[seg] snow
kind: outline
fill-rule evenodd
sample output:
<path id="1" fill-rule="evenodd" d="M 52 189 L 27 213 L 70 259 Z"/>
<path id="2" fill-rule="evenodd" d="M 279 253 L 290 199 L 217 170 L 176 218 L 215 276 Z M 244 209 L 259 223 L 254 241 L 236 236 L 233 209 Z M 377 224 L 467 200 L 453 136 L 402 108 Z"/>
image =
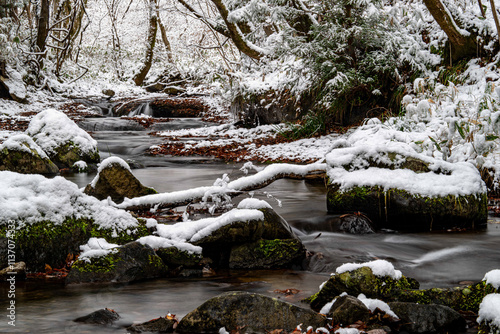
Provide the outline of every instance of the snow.
<path id="1" fill-rule="evenodd" d="M 85 245 L 81 245 L 80 248 L 82 252 L 80 253 L 79 260 L 86 261 L 84 262 L 90 263 L 92 258 L 105 256 L 113 252 L 116 252 L 119 245 L 115 244 L 108 243 L 104 238 L 97 238 L 91 237 Z"/>
<path id="2" fill-rule="evenodd" d="M 484 282 L 485 280 L 487 285 L 488 284 L 492 285 L 495 289 L 499 289 L 500 285 L 500 269 L 494 269 L 496 270 L 492 270 L 486 273 L 483 279 Z"/>
<path id="3" fill-rule="evenodd" d="M 202 248 L 198 246 L 195 246 L 191 244 L 186 242 L 176 241 L 165 238 L 159 236 L 155 236 L 151 235 L 152 236 L 147 236 L 137 239 L 137 243 L 138 242 L 144 245 L 148 245 L 152 248 L 156 250 L 161 248 L 165 248 L 174 247 L 182 251 L 185 251 L 192 254 L 201 254 Z"/>
<path id="4" fill-rule="evenodd" d="M 17 228 L 21 228 L 26 224 L 31 224 L 50 221 L 56 225 L 62 224 L 66 218 L 73 217 L 77 219 L 82 218 L 91 218 L 100 228 L 111 229 L 114 237 L 119 232 L 133 231 L 138 223 L 129 213 L 107 205 L 106 201 L 100 201 L 83 193 L 75 184 L 59 176 L 50 179 L 40 175 L 27 175 L 6 171 L 0 171 L 0 201 L 1 223 L 11 220 L 18 222 Z"/>
<path id="5" fill-rule="evenodd" d="M 500 294 L 490 294 L 485 296 L 482 301 L 479 307 L 477 322 L 481 323 L 485 322 L 496 327 L 500 328 Z"/>
<path id="6" fill-rule="evenodd" d="M 76 162 L 75 162 L 72 167 L 77 169 L 81 171 L 84 170 L 86 170 L 88 167 L 87 163 L 84 161 L 80 160 Z"/>
<path id="7" fill-rule="evenodd" d="M 12 150 L 26 152 L 30 154 L 33 154 L 32 150 L 34 150 L 43 160 L 48 158 L 46 154 L 40 147 L 40 146 L 35 143 L 32 138 L 24 134 L 14 134 L 7 138 L 0 146 L 0 151 L 5 150 L 3 149 Z"/>
<path id="8" fill-rule="evenodd" d="M 330 312 L 331 308 L 336 301 L 338 299 L 336 298 L 331 301 L 327 303 L 323 306 L 319 312 L 321 314 L 327 315 Z"/>
<path id="9" fill-rule="evenodd" d="M 339 328 L 333 333 L 338 334 L 360 334 L 360 331 L 358 329 L 354 328 Z"/>
<path id="10" fill-rule="evenodd" d="M 97 142 L 86 132 L 77 126 L 75 122 L 70 119 L 63 113 L 54 109 L 47 109 L 33 117 L 26 131 L 45 152 L 49 154 L 56 154 L 57 148 L 71 142 L 84 154 L 97 152 Z"/>
<path id="11" fill-rule="evenodd" d="M 272 209 L 272 207 L 268 202 L 254 198 L 246 198 L 239 203 L 237 208 L 240 209 L 264 209 L 269 208 L 267 209 Z"/>
<path id="12" fill-rule="evenodd" d="M 372 271 L 375 276 L 381 277 L 388 276 L 398 281 L 402 276 L 402 272 L 398 270 L 395 270 L 393 265 L 389 262 L 385 260 L 376 260 L 372 261 L 363 263 L 348 263 L 342 265 L 336 269 L 336 274 L 341 274 L 345 272 L 352 271 L 356 270 L 363 267 L 369 267 Z"/>
<path id="13" fill-rule="evenodd" d="M 367 297 L 363 294 L 359 294 L 357 298 L 372 312 L 374 312 L 377 308 L 384 312 L 388 315 L 396 319 L 400 319 L 399 318 L 390 308 L 388 304 L 381 300 L 375 299 L 365 298 Z"/>

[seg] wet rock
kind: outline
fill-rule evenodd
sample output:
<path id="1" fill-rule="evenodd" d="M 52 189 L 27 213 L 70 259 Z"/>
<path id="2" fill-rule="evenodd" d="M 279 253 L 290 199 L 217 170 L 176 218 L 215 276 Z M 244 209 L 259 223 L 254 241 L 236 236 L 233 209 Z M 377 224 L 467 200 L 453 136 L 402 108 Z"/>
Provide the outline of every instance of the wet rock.
<path id="1" fill-rule="evenodd" d="M 370 311 L 365 305 L 365 304 L 355 297 L 346 295 L 338 298 L 332 306 L 330 310 L 327 315 L 328 318 L 332 318 L 335 323 L 339 323 L 345 326 L 352 324 L 358 321 L 361 321 L 365 323 L 369 321 L 370 315 Z"/>
<path id="2" fill-rule="evenodd" d="M 33 117 L 26 131 L 34 140 L 47 154 L 52 161 L 60 168 L 70 168 L 77 161 L 82 160 L 88 163 L 98 163 L 100 159 L 96 141 L 86 132 L 80 128 L 62 112 L 52 109 L 47 109 Z"/>
<path id="3" fill-rule="evenodd" d="M 66 283 L 105 282 L 129 282 L 152 278 L 161 277 L 166 275 L 168 268 L 156 254 L 152 248 L 146 245 L 143 245 L 137 242 L 130 242 L 104 256 L 92 258 L 90 263 L 83 260 L 77 260 L 73 265 L 66 279 Z"/>
<path id="4" fill-rule="evenodd" d="M 24 174 L 54 174 L 59 172 L 59 168 L 52 162 L 46 154 L 29 136 L 23 134 L 19 134 L 10 137 L 0 145 L 0 171 L 5 170 L 11 171 Z"/>
<path id="5" fill-rule="evenodd" d="M 371 221 L 368 217 L 362 214 L 358 213 L 352 214 L 345 214 L 340 217 L 340 230 L 347 233 L 354 234 L 370 234 L 375 233 L 375 231 Z"/>
<path id="6" fill-rule="evenodd" d="M 244 327 L 245 333 L 265 333 L 275 329 L 282 329 L 288 332 L 292 331 L 299 323 L 305 328 L 312 325 L 314 328 L 326 326 L 326 318 L 308 309 L 293 305 L 271 297 L 243 292 L 228 292 L 208 300 L 196 309 L 185 316 L 179 323 L 177 328 L 177 332 L 182 333 L 198 333 L 202 332 L 213 333 L 218 333 L 221 327 L 225 327 L 228 331 L 235 330 L 239 327 Z"/>
<path id="7" fill-rule="evenodd" d="M 91 313 L 85 316 L 79 317 L 73 321 L 78 322 L 89 324 L 104 325 L 109 325 L 111 324 L 120 318 L 119 314 L 113 310 L 108 308 L 104 308 L 106 309 L 101 309 Z"/>
<path id="8" fill-rule="evenodd" d="M 117 203 L 121 203 L 125 197 L 130 198 L 138 197 L 158 193 L 153 189 L 142 185 L 138 179 L 132 174 L 129 166 L 125 161 L 117 157 L 111 157 L 104 160 L 101 164 L 98 170 L 98 174 L 91 184 L 87 185 L 84 191 L 85 194 L 96 197 L 101 200 L 111 197 L 112 200 Z"/>
<path id="9" fill-rule="evenodd" d="M 429 305 L 424 305 L 412 303 L 398 302 L 390 302 L 388 304 L 393 312 L 401 319 L 400 331 L 405 331 L 411 333 L 456 333 L 465 331 L 466 325 L 465 319 L 457 312 L 447 306 L 431 304 Z"/>
<path id="10" fill-rule="evenodd" d="M 155 251 L 156 253 L 169 268 L 173 268 L 181 266 L 185 268 L 195 267 L 199 266 L 202 260 L 202 256 L 200 254 L 190 253 L 186 251 L 182 251 L 175 247 L 169 247 L 167 248 L 161 248 Z"/>
<path id="11" fill-rule="evenodd" d="M 329 302 L 344 292 L 350 295 L 358 295 L 362 293 L 369 298 L 373 298 L 385 300 L 395 300 L 405 291 L 409 289 L 419 289 L 419 284 L 416 280 L 403 276 L 399 279 L 394 279 L 389 276 L 385 276 L 381 277 L 374 275 L 372 269 L 368 267 L 362 267 L 356 270 L 349 271 L 339 274 L 332 275 L 319 292 L 308 299 L 311 304 L 311 308 L 315 310 L 320 310 L 322 306 Z"/>
<path id="12" fill-rule="evenodd" d="M 155 319 L 139 324 L 135 324 L 131 326 L 127 327 L 127 331 L 134 333 L 172 333 L 177 326 L 178 322 L 174 317 L 167 318 L 161 317 L 156 319 Z"/>
<path id="13" fill-rule="evenodd" d="M 379 228 L 386 228 L 405 231 L 423 231 L 459 228 L 482 228 L 486 226 L 487 218 L 487 197 L 486 188 L 477 169 L 471 165 L 459 163 L 452 164 L 416 153 L 409 146 L 407 154 L 397 150 L 392 151 L 388 149 L 366 145 L 365 147 L 347 147 L 335 149 L 328 157 L 328 172 L 330 183 L 328 187 L 327 206 L 329 213 L 343 213 L 362 212 Z M 465 177 L 469 184 L 458 193 L 457 186 Z M 395 182 L 391 184 L 390 180 L 406 180 L 406 184 Z M 346 179 L 350 180 L 348 188 L 341 185 Z M 384 178 L 374 180 L 372 175 L 384 175 Z M 456 187 L 446 187 L 445 184 L 452 184 Z M 350 157 L 343 160 L 335 157 Z M 368 173 L 371 169 L 375 173 Z"/>
<path id="14" fill-rule="evenodd" d="M 0 280 L 6 280 L 11 278 L 14 276 L 16 281 L 26 279 L 26 263 L 21 261 L 22 262 L 17 262 L 1 270 L 0 271 Z M 1 247 L 0 247 L 0 249 L 6 249 Z"/>
<path id="15" fill-rule="evenodd" d="M 289 268 L 295 265 L 299 266 L 305 257 L 305 248 L 299 240 L 295 239 L 277 239 L 273 240 L 259 240 L 257 242 L 234 246 L 231 250 L 229 262 L 229 267 L 235 269 L 264 269 Z"/>

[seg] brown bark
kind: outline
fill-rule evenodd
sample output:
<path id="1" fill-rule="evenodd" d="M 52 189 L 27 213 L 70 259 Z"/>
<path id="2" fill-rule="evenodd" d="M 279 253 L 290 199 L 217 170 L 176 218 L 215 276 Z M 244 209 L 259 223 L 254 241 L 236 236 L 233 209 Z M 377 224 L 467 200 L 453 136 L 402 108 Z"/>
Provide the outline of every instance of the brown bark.
<path id="1" fill-rule="evenodd" d="M 168 62 L 173 63 L 173 60 L 171 46 L 166 33 L 166 30 L 159 17 L 158 18 L 158 25 L 160 29 L 162 40 L 165 46 L 167 53 Z"/>
<path id="2" fill-rule="evenodd" d="M 40 5 L 41 5 L 40 16 L 38 19 L 38 25 L 37 38 L 36 45 L 38 49 L 37 52 L 45 52 L 46 45 L 46 41 L 48 36 L 49 29 L 50 7 L 50 0 L 41 0 Z M 45 53 L 42 57 L 45 57 Z"/>
<path id="3" fill-rule="evenodd" d="M 456 23 L 440 0 L 422 0 L 433 17 L 448 37 L 451 48 L 450 56 L 453 61 L 469 57 L 474 57 L 477 53 L 477 44 L 473 35 L 465 36 L 456 28 Z"/>
<path id="4" fill-rule="evenodd" d="M 133 79 L 136 85 L 140 86 L 143 82 L 149 71 L 151 67 L 154 53 L 154 49 L 156 41 L 158 21 L 158 11 L 157 4 L 156 0 L 150 0 L 150 9 L 151 11 L 150 16 L 150 20 L 148 34 L 145 58 L 144 63 L 138 73 L 134 77 Z"/>
<path id="5" fill-rule="evenodd" d="M 229 33 L 229 36 L 232 40 L 235 45 L 238 49 L 240 51 L 246 55 L 254 59 L 258 59 L 262 58 L 263 54 L 256 50 L 250 47 L 244 39 L 242 35 L 240 34 L 239 29 L 234 23 L 228 21 L 228 16 L 229 14 L 227 9 L 221 0 L 212 0 L 222 17 L 225 23 Z"/>
<path id="6" fill-rule="evenodd" d="M 192 7 L 185 1 L 183 0 L 176 0 L 180 3 L 194 15 L 194 16 L 202 21 L 215 31 L 229 38 L 230 38 L 230 35 L 228 30 L 224 26 L 220 25 L 215 25 L 206 20 L 206 18 L 201 15 Z"/>
<path id="7" fill-rule="evenodd" d="M 497 12 L 496 9 L 494 0 L 490 0 L 491 8 L 495 23 L 497 31 L 499 42 L 500 44 L 500 25 Z"/>

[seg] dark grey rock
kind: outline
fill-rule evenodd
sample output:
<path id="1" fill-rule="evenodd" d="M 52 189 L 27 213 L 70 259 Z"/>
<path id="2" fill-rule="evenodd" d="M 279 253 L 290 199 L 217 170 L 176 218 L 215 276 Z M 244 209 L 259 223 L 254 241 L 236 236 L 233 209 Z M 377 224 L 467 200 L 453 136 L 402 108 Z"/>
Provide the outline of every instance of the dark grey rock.
<path id="1" fill-rule="evenodd" d="M 333 319 L 334 323 L 341 323 L 344 327 L 353 324 L 357 321 L 368 322 L 370 315 L 370 310 L 358 299 L 352 296 L 347 295 L 337 298 L 335 302 L 326 316 Z"/>
<path id="2" fill-rule="evenodd" d="M 127 327 L 127 331 L 134 333 L 172 333 L 176 327 L 178 322 L 175 318 L 170 319 L 161 317 L 156 319 L 155 319 L 139 324 L 135 324 L 131 326 Z"/>
<path id="3" fill-rule="evenodd" d="M 113 310 L 106 308 L 105 309 L 101 309 L 94 312 L 85 316 L 75 319 L 74 321 L 88 324 L 107 325 L 111 324 L 115 321 L 120 318 L 119 314 Z"/>

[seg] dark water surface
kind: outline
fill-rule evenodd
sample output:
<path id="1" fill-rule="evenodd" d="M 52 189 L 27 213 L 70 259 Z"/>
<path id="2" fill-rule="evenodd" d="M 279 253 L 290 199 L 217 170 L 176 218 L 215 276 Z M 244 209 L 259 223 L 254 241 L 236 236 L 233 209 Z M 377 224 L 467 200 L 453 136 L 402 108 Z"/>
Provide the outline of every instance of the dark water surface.
<path id="1" fill-rule="evenodd" d="M 456 286 L 463 281 L 480 281 L 488 270 L 500 268 L 500 220 L 492 218 L 485 231 L 454 233 L 441 232 L 404 234 L 390 231 L 369 235 L 351 235 L 338 232 L 338 217 L 326 212 L 325 185 L 294 180 L 279 180 L 263 189 L 254 192 L 254 196 L 268 201 L 295 229 L 309 251 L 316 253 L 312 261 L 304 263 L 307 271 L 220 271 L 213 277 L 190 279 L 164 279 L 128 284 L 76 285 L 29 283 L 18 282 L 16 289 L 16 328 L 7 325 L 6 312 L 1 313 L 0 333 L 12 332 L 53 333 L 125 333 L 123 326 L 136 322 L 142 322 L 170 313 L 176 314 L 179 319 L 209 298 L 224 292 L 236 290 L 262 293 L 271 296 L 277 296 L 295 303 L 318 290 L 318 286 L 340 265 L 347 262 L 363 262 L 378 259 L 387 259 L 405 275 L 416 278 L 423 288 Z M 107 128 L 94 134 L 103 158 L 114 154 L 143 167 L 132 171 L 144 185 L 153 187 L 160 192 L 183 190 L 200 186 L 208 186 L 225 173 L 233 180 L 244 175 L 239 170 L 242 164 L 227 164 L 204 158 L 149 157 L 142 154 L 149 146 L 159 143 L 161 139 L 147 136 L 144 130 L 130 131 L 111 131 Z M 99 327 L 77 324 L 71 320 L 104 307 L 112 308 L 123 317 L 113 327 Z M 66 176 L 82 188 L 91 181 L 94 176 L 86 173 Z M 300 289 L 300 294 L 288 297 L 278 294 L 273 290 Z M 7 285 L 1 284 L 2 306 L 6 305 Z M 247 194 L 234 200 L 236 205 Z"/>

